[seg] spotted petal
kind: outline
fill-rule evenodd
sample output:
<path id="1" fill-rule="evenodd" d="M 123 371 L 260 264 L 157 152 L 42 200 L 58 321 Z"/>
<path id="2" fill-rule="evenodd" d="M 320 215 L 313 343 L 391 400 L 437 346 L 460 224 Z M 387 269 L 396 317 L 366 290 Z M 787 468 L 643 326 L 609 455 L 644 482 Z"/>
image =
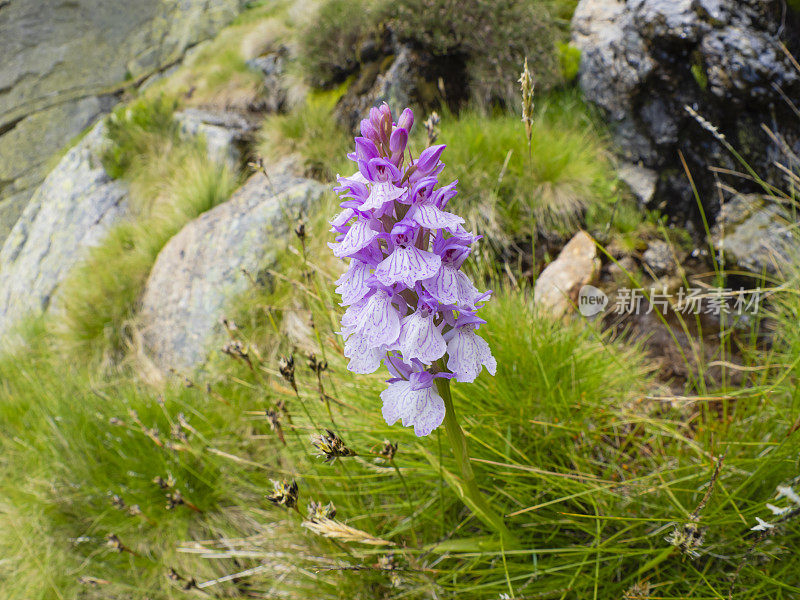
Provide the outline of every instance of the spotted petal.
<path id="1" fill-rule="evenodd" d="M 372 229 L 368 221 L 362 220 L 357 220 L 350 228 L 341 242 L 328 244 L 333 251 L 334 255 L 340 258 L 348 257 L 368 246 L 378 237 L 379 233 Z"/>
<path id="2" fill-rule="evenodd" d="M 413 426 L 415 434 L 419 437 L 427 436 L 442 423 L 445 413 L 445 408 L 443 400 L 436 392 L 432 386 L 416 390 L 410 381 L 401 380 L 390 384 L 388 388 L 380 394 L 383 401 L 382 413 L 387 424 L 391 425 L 400 419 L 404 426 Z"/>
<path id="3" fill-rule="evenodd" d="M 475 303 L 479 296 L 479 292 L 472 283 L 468 276 L 450 264 L 443 264 L 438 272 L 432 277 L 422 280 L 423 287 L 441 304 L 454 306 L 464 309 L 474 310 Z"/>
<path id="4" fill-rule="evenodd" d="M 338 286 L 335 290 L 342 298 L 341 306 L 345 306 L 350 305 L 362 299 L 372 289 L 365 283 L 370 274 L 370 269 L 368 265 L 356 259 L 352 259 L 348 269 L 336 282 Z"/>
<path id="5" fill-rule="evenodd" d="M 383 208 L 387 203 L 395 201 L 399 198 L 406 192 L 405 188 L 398 187 L 390 182 L 380 182 L 372 184 L 368 198 L 360 208 L 361 211 L 378 210 Z"/>
<path id="6" fill-rule="evenodd" d="M 418 249 L 414 246 L 397 246 L 392 253 L 377 266 L 374 273 L 380 282 L 388 286 L 400 282 L 412 289 L 416 282 L 434 276 L 440 268 L 441 262 L 440 256 L 430 252 Z"/>
<path id="7" fill-rule="evenodd" d="M 403 361 L 409 363 L 415 358 L 428 365 L 442 357 L 446 351 L 447 346 L 439 328 L 434 324 L 434 314 L 423 316 L 420 310 L 404 318 L 401 323 L 401 330 L 397 345 L 403 356 Z"/>
<path id="8" fill-rule="evenodd" d="M 464 219 L 456 215 L 442 210 L 431 204 L 420 204 L 415 207 L 410 219 L 415 223 L 425 228 L 433 230 L 445 229 L 455 234 L 458 225 L 466 223 Z"/>
<path id="9" fill-rule="evenodd" d="M 390 345 L 397 341 L 400 331 L 400 315 L 397 308 L 393 305 L 389 296 L 385 291 L 379 290 L 369 298 L 364 306 L 358 313 L 358 323 L 354 325 L 356 329 L 355 333 L 363 337 L 365 342 L 372 348 Z"/>
<path id="10" fill-rule="evenodd" d="M 496 360 L 493 356 L 487 342 L 476 334 L 473 325 L 465 325 L 448 332 L 451 336 L 447 345 L 448 358 L 447 367 L 455 375 L 455 379 L 459 382 L 474 382 L 484 365 L 491 375 L 495 375 L 497 366 Z"/>

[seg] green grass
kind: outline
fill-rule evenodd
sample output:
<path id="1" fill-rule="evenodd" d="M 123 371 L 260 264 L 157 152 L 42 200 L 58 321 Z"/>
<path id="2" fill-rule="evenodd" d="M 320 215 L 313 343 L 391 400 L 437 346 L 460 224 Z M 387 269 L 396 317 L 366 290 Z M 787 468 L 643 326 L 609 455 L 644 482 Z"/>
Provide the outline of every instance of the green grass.
<path id="1" fill-rule="evenodd" d="M 137 302 L 153 264 L 162 247 L 189 221 L 227 198 L 237 185 L 237 177 L 228 167 L 212 162 L 208 157 L 203 138 L 182 140 L 171 114 L 175 104 L 158 96 L 154 99 L 141 99 L 128 108 L 118 110 L 109 121 L 109 136 L 111 143 L 104 157 L 104 164 L 109 173 L 128 180 L 131 191 L 128 201 L 131 216 L 112 229 L 99 245 L 91 249 L 86 259 L 74 269 L 60 287 L 58 317 L 55 327 L 64 346 L 75 355 L 108 365 L 117 363 L 131 350 Z"/>
<path id="2" fill-rule="evenodd" d="M 580 225 L 585 212 L 598 206 L 609 207 L 619 198 L 608 146 L 602 129 L 596 125 L 585 106 L 572 93 L 539 100 L 540 107 L 535 119 L 530 156 L 524 126 L 517 115 L 503 113 L 486 117 L 477 112 L 467 112 L 456 117 L 443 117 L 438 143 L 449 144 L 442 158 L 447 165 L 445 176 L 459 179 L 458 211 L 469 215 L 474 227 L 485 233 L 498 245 L 505 245 L 511 239 L 528 235 L 535 229 L 570 234 Z"/>
<path id="3" fill-rule="evenodd" d="M 354 165 L 346 157 L 353 144 L 352 137 L 338 125 L 333 115 L 333 110 L 337 102 L 345 91 L 347 83 L 336 89 L 309 93 L 304 102 L 285 114 L 269 115 L 262 128 L 257 150 L 258 154 L 271 161 L 283 160 L 289 155 L 301 161 L 301 169 L 308 176 L 331 183 L 337 175 L 350 175 L 354 169 Z"/>
<path id="4" fill-rule="evenodd" d="M 488 323 L 482 330 L 499 361 L 497 377 L 482 376 L 473 384 L 455 384 L 454 392 L 481 487 L 523 542 L 519 550 L 507 551 L 463 506 L 447 483 L 455 468 L 443 434 L 417 440 L 407 428 L 385 426 L 378 401 L 383 376 L 353 376 L 346 371 L 335 331 L 339 322 L 331 285 L 337 268 L 325 251 L 322 213 L 310 225 L 309 256 L 315 267 L 309 276 L 297 251 L 284 255 L 277 276 L 250 292 L 231 308 L 253 365 L 220 354 L 188 388 L 179 380 L 155 391 L 128 378 L 101 377 L 53 354 L 45 328 L 27 333 L 28 345 L 0 361 L 0 422 L 3 489 L 13 490 L 1 507 L 4 559 L 0 564 L 0 594 L 9 599 L 88 597 L 177 598 L 186 594 L 164 576 L 169 568 L 200 583 L 256 567 L 262 569 L 240 580 L 203 588 L 214 598 L 271 597 L 276 589 L 292 597 L 329 599 L 416 598 L 498 598 L 502 592 L 517 598 L 619 598 L 636 583 L 648 582 L 655 597 L 727 598 L 731 578 L 749 548 L 754 517 L 770 518 L 764 503 L 774 501 L 776 487 L 799 475 L 796 444 L 786 435 L 798 415 L 797 366 L 788 372 L 780 365 L 797 362 L 795 339 L 753 358 L 775 368 L 756 371 L 741 384 L 724 420 L 715 401 L 672 405 L 645 399 L 653 384 L 640 350 L 620 344 L 583 322 L 557 323 L 533 310 L 529 291 L 512 289 L 495 281 L 496 294 L 483 313 Z M 794 521 L 747 559 L 735 585 L 735 598 L 792 598 L 800 589 L 791 549 L 800 541 L 800 522 Z M 302 516 L 309 500 L 335 503 L 338 521 L 395 545 L 389 548 L 324 538 L 301 526 L 301 515 L 268 504 L 269 478 L 298 481 Z M 713 455 L 726 458 L 707 505 L 697 514 L 706 534 L 699 559 L 687 558 L 664 540 L 676 525 L 681 528 L 703 498 L 713 474 Z M 297 396 L 277 372 L 278 357 L 306 344 L 330 364 L 321 379 L 331 407 L 320 401 L 317 380 L 296 350 Z M 316 457 L 307 437 L 325 428 L 334 429 L 358 455 L 329 465 Z M 183 505 L 167 512 L 165 494 L 151 479 L 169 474 L 200 514 Z M 293 420 L 281 419 L 286 447 L 269 428 L 262 411 L 284 400 Z M 310 338 L 300 342 L 285 331 L 289 312 L 314 320 Z M 800 304 L 796 296 L 787 296 L 777 321 L 788 330 Z M 185 442 L 169 434 L 181 411 L 194 429 Z M 386 439 L 400 443 L 394 464 L 374 461 Z M 110 493 L 139 506 L 148 519 L 111 507 Z M 401 570 L 390 574 L 373 567 L 389 549 Z M 136 554 L 112 552 L 104 539 L 112 532 Z M 192 538 L 209 550 L 207 556 L 178 551 Z M 156 429 L 159 442 L 177 444 L 171 449 L 154 442 L 141 427 Z M 90 576 L 109 582 L 93 588 L 77 581 Z"/>

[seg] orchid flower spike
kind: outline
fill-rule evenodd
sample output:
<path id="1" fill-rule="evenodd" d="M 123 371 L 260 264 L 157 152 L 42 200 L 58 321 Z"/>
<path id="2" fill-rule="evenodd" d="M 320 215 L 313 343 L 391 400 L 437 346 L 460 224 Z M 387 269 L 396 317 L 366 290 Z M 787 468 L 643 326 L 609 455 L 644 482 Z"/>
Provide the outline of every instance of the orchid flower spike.
<path id="1" fill-rule="evenodd" d="M 331 223 L 336 240 L 329 244 L 334 254 L 350 263 L 337 283 L 342 305 L 347 307 L 342 319 L 340 333 L 345 340 L 344 351 L 350 371 L 363 374 L 375 372 L 383 362 L 392 375 L 382 396 L 382 414 L 389 425 L 399 420 L 404 426 L 413 427 L 417 436 L 427 436 L 442 423 L 446 407 L 434 384 L 437 377 L 472 383 L 484 368 L 494 376 L 497 365 L 487 342 L 476 331 L 485 322 L 475 315 L 492 292 L 480 292 L 461 268 L 471 251 L 471 246 L 481 238 L 464 230 L 464 219 L 444 209 L 457 192 L 455 181 L 440 186 L 444 145 L 429 146 L 419 154 L 417 160 L 405 164 L 407 144 L 414 121 L 413 112 L 407 107 L 395 122 L 388 106 L 375 107 L 361 123 L 360 136 L 355 138 L 355 151 L 347 155 L 358 167 L 350 177 L 340 177 L 335 191 L 340 195 L 342 211 Z"/>

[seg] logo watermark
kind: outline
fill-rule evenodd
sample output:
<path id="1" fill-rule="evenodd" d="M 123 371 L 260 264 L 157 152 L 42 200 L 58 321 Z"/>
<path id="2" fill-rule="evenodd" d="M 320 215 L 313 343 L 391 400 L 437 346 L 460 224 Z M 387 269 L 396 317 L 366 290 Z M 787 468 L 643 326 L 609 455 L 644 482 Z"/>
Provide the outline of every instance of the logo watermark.
<path id="1" fill-rule="evenodd" d="M 649 314 L 655 311 L 665 313 L 671 310 L 676 313 L 697 315 L 702 314 L 718 316 L 722 314 L 757 314 L 765 291 L 760 288 L 735 290 L 728 288 L 681 288 L 670 294 L 665 288 L 659 291 L 654 288 L 647 290 L 640 288 L 619 288 L 614 303 L 609 306 L 609 299 L 603 291 L 591 285 L 585 285 L 580 289 L 578 297 L 578 310 L 583 316 L 592 317 L 602 312 L 608 307 L 612 313 L 620 315 Z"/>

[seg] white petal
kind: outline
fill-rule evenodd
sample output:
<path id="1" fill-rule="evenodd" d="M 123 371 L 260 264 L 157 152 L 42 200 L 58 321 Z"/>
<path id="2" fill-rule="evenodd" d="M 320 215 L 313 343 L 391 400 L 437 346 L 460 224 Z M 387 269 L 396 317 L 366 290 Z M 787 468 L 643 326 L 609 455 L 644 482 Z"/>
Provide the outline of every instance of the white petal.
<path id="1" fill-rule="evenodd" d="M 357 220 L 350 228 L 342 241 L 338 243 L 328 243 L 329 247 L 333 250 L 334 255 L 340 258 L 344 258 L 357 252 L 367 246 L 378 237 L 379 233 L 371 228 L 368 222 L 363 220 Z"/>
<path id="2" fill-rule="evenodd" d="M 459 301 L 457 282 L 457 271 L 453 266 L 442 264 L 436 275 L 422 281 L 423 287 L 439 302 L 446 305 L 457 305 Z"/>
<path id="3" fill-rule="evenodd" d="M 406 247 L 396 247 L 392 253 L 377 266 L 374 273 L 380 282 L 387 286 L 400 282 L 412 289 L 417 281 L 429 278 L 435 275 L 441 266 L 441 258 L 436 254 L 418 249 L 414 245 Z"/>
<path id="4" fill-rule="evenodd" d="M 446 229 L 454 233 L 459 225 L 465 223 L 464 219 L 451 213 L 442 210 L 432 205 L 426 204 L 422 204 L 417 206 L 412 216 L 412 220 L 423 227 L 434 230 L 437 229 Z"/>
<path id="5" fill-rule="evenodd" d="M 382 413 L 387 424 L 391 425 L 401 419 L 403 426 L 413 426 L 416 435 L 420 437 L 427 435 L 442 423 L 445 412 L 444 402 L 431 386 L 420 390 L 413 390 L 410 381 L 399 381 L 391 384 L 381 395 L 383 402 Z"/>
<path id="6" fill-rule="evenodd" d="M 409 363 L 415 358 L 428 365 L 442 357 L 446 353 L 447 345 L 439 329 L 434 323 L 433 315 L 424 317 L 418 311 L 404 318 L 401 324 L 401 330 L 397 345 L 402 353 L 404 362 Z"/>
<path id="7" fill-rule="evenodd" d="M 364 282 L 370 276 L 369 265 L 353 258 L 348 269 L 336 282 L 338 286 L 335 290 L 342 298 L 341 306 L 350 305 L 360 300 L 370 291 L 370 287 Z"/>
<path id="8" fill-rule="evenodd" d="M 364 211 L 381 209 L 387 203 L 395 201 L 405 193 L 406 189 L 398 187 L 389 182 L 372 183 L 369 196 L 359 209 Z"/>
<path id="9" fill-rule="evenodd" d="M 458 328 L 447 344 L 448 361 L 447 366 L 449 370 L 455 374 L 455 379 L 459 382 L 474 382 L 484 365 L 492 376 L 496 373 L 497 362 L 492 355 L 488 343 L 476 334 L 472 326 L 467 325 Z"/>
<path id="10" fill-rule="evenodd" d="M 364 337 L 365 341 L 373 347 L 386 346 L 393 344 L 397 339 L 400 332 L 400 316 L 398 310 L 392 303 L 387 293 L 379 289 L 375 294 L 368 299 L 364 307 L 358 314 L 357 333 Z"/>

